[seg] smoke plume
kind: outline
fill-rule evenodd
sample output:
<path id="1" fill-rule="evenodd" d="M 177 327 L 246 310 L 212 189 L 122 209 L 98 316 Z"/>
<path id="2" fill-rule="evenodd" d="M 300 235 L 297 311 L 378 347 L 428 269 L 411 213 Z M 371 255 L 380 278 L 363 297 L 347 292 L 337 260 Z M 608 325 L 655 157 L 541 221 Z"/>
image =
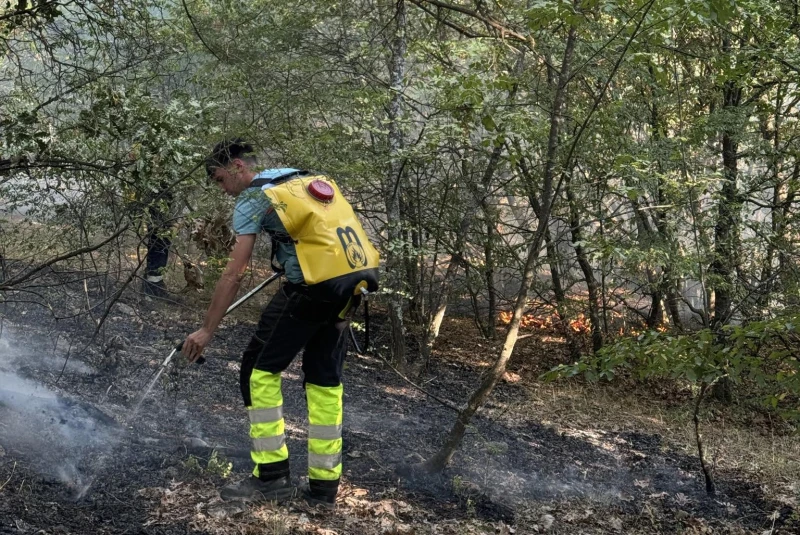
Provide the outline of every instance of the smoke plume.
<path id="1" fill-rule="evenodd" d="M 90 482 L 86 474 L 91 473 L 91 461 L 110 448 L 116 439 L 117 431 L 113 420 L 92 407 L 76 402 L 46 386 L 36 377 L 37 371 L 44 379 L 53 366 L 52 343 L 31 344 L 28 335 L 24 344 L 16 341 L 15 333 L 6 326 L 0 338 L 0 444 L 13 455 L 26 461 L 45 477 L 61 481 L 77 497 L 84 493 Z M 80 362 L 72 370 L 84 374 L 89 369 Z M 36 347 L 46 349 L 37 354 Z"/>

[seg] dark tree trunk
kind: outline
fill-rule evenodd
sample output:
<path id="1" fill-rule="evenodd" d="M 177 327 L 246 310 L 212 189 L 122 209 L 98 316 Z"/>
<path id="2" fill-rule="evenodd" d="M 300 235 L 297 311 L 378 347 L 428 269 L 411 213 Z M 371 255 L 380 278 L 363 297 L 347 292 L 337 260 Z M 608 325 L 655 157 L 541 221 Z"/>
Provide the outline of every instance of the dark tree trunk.
<path id="1" fill-rule="evenodd" d="M 545 237 L 548 261 L 551 273 L 551 278 L 555 302 L 556 313 L 559 319 L 560 327 L 567 342 L 570 352 L 571 358 L 576 360 L 580 358 L 581 354 L 580 344 L 569 327 L 569 318 L 567 310 L 567 303 L 566 296 L 561 279 L 561 274 L 556 247 L 549 228 L 548 227 Z"/>
<path id="2" fill-rule="evenodd" d="M 651 296 L 653 305 L 648 320 L 648 327 L 654 328 L 663 316 L 661 301 L 666 296 L 666 308 L 672 323 L 679 331 L 684 330 L 679 307 L 680 300 L 676 281 L 673 277 L 674 271 L 674 263 L 667 261 L 662 267 L 661 282 Z M 666 196 L 662 162 L 659 158 L 658 165 L 659 170 L 656 197 L 657 208 L 653 211 L 655 222 L 655 229 L 670 253 L 670 258 L 677 257 L 678 248 L 673 230 L 667 219 L 667 212 L 663 207 L 669 202 Z M 650 123 L 653 142 L 658 143 L 666 134 L 666 126 L 661 116 L 656 95 L 652 95 L 651 114 Z M 655 80 L 655 75 L 651 65 L 650 70 L 651 77 Z"/>
<path id="3" fill-rule="evenodd" d="M 397 0 L 395 15 L 395 34 L 392 45 L 392 55 L 390 65 L 390 87 L 392 94 L 388 112 L 388 138 L 391 163 L 389 167 L 388 178 L 384 194 L 387 207 L 388 235 L 390 243 L 402 240 L 402 225 L 400 203 L 400 185 L 402 181 L 403 166 L 399 159 L 399 154 L 403 144 L 403 136 L 400 120 L 402 114 L 403 100 L 406 46 L 405 30 L 406 24 L 406 8 L 404 0 Z M 389 305 L 389 316 L 391 328 L 391 355 L 401 370 L 406 370 L 407 364 L 404 317 L 403 319 L 404 304 L 402 296 L 399 291 L 403 289 L 403 253 L 396 250 L 389 250 L 386 261 L 388 285 L 394 291 L 391 295 Z"/>
<path id="4" fill-rule="evenodd" d="M 733 117 L 726 117 L 726 126 L 722 131 L 723 180 L 719 197 L 717 218 L 714 230 L 715 241 L 714 248 L 715 253 L 710 272 L 714 275 L 714 294 L 715 302 L 711 326 L 717 332 L 730 321 L 733 310 L 733 298 L 737 284 L 735 280 L 739 264 L 741 201 L 737 183 L 738 175 L 738 142 Z M 736 81 L 728 80 L 723 86 L 723 110 L 733 115 L 741 102 L 742 92 Z M 712 391 L 715 398 L 722 402 L 731 403 L 733 396 L 732 383 L 726 377 L 715 383 Z M 723 41 L 723 52 L 730 52 L 730 44 L 727 36 Z"/>
<path id="5" fill-rule="evenodd" d="M 566 89 L 570 74 L 576 39 L 576 28 L 572 25 L 569 30 L 557 85 L 550 114 L 550 127 L 540 199 L 541 213 L 535 233 L 527 248 L 522 284 L 517 294 L 515 306 L 502 349 L 494 365 L 484 376 L 480 384 L 470 397 L 466 406 L 460 413 L 445 442 L 436 454 L 422 465 L 427 471 L 440 472 L 450 461 L 462 439 L 472 417 L 488 397 L 505 372 L 506 365 L 512 354 L 518 337 L 521 320 L 528 301 L 528 292 L 532 284 L 539 255 L 549 223 L 554 193 L 554 179 L 558 162 L 557 156 L 558 142 L 562 127 L 567 94 Z"/>
<path id="6" fill-rule="evenodd" d="M 597 353 L 603 346 L 603 332 L 600 317 L 600 309 L 599 286 L 592 267 L 582 243 L 583 237 L 582 226 L 578 204 L 572 186 L 570 173 L 565 171 L 564 186 L 569 205 L 571 233 L 578 263 L 587 286 L 588 298 L 588 307 L 593 351 Z"/>
<path id="7" fill-rule="evenodd" d="M 655 329 L 663 322 L 663 314 L 662 301 L 663 295 L 660 289 L 657 289 L 650 293 L 651 301 L 651 306 L 646 322 L 648 329 Z"/>
<path id="8" fill-rule="evenodd" d="M 684 329 L 679 306 L 680 300 L 677 283 L 673 279 L 673 272 L 671 264 L 666 264 L 663 269 L 663 291 L 666 296 L 666 305 L 669 316 L 672 323 L 680 332 Z"/>
<path id="9" fill-rule="evenodd" d="M 715 304 L 711 327 L 717 329 L 727 324 L 732 312 L 736 269 L 739 264 L 740 222 L 741 202 L 737 184 L 738 172 L 738 143 L 736 139 L 736 132 L 726 127 L 722 135 L 723 180 L 719 198 L 717 219 L 714 227 L 715 247 L 715 255 L 710 272 L 715 276 L 714 289 Z M 741 98 L 741 90 L 734 81 L 727 81 L 723 89 L 724 107 L 733 113 Z"/>
<path id="10" fill-rule="evenodd" d="M 488 308 L 486 322 L 486 338 L 490 340 L 495 339 L 496 335 L 497 307 L 497 298 L 494 280 L 495 274 L 495 261 L 494 257 L 495 239 L 496 230 L 493 221 L 487 220 L 486 228 L 487 232 L 485 251 L 485 258 L 486 266 L 485 275 L 487 287 L 487 293 L 488 297 L 487 302 Z"/>

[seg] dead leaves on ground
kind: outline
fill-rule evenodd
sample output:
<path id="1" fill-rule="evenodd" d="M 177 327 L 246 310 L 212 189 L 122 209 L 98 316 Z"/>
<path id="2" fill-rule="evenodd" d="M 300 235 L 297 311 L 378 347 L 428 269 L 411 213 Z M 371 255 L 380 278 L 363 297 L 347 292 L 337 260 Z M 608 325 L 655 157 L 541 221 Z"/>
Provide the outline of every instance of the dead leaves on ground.
<path id="1" fill-rule="evenodd" d="M 243 534 L 279 534 L 300 533 L 312 535 L 341 535 L 357 533 L 367 535 L 419 535 L 423 534 L 452 535 L 471 534 L 482 535 L 494 533 L 514 534 L 513 528 L 492 526 L 473 520 L 442 520 L 393 496 L 391 491 L 379 497 L 371 497 L 366 489 L 349 486 L 344 488 L 335 513 L 321 513 L 298 501 L 282 506 L 271 504 L 246 504 L 239 502 L 222 502 L 211 482 L 198 480 L 191 482 L 174 481 L 167 487 L 143 488 L 137 493 L 152 504 L 150 517 L 142 527 L 185 525 L 192 529 L 214 535 Z"/>
<path id="2" fill-rule="evenodd" d="M 503 523 L 491 524 L 474 519 L 442 519 L 433 514 L 396 497 L 396 489 L 391 489 L 379 496 L 372 497 L 366 489 L 350 486 L 343 487 L 336 511 L 332 513 L 315 510 L 298 501 L 282 506 L 271 504 L 246 504 L 239 502 L 222 502 L 216 489 L 209 481 L 198 480 L 190 482 L 173 481 L 168 487 L 153 487 L 141 489 L 137 494 L 151 503 L 150 517 L 142 527 L 183 525 L 193 530 L 214 535 L 287 535 L 292 532 L 313 535 L 346 535 L 350 534 L 369 535 L 490 535 L 494 534 L 515 535 L 516 529 Z"/>
<path id="3" fill-rule="evenodd" d="M 350 524 L 362 523 L 364 528 L 369 526 L 377 529 L 377 533 L 384 535 L 408 535 L 416 533 L 414 528 L 399 517 L 413 515 L 413 508 L 403 500 L 383 499 L 377 502 L 366 500 L 367 490 L 357 488 L 343 498 L 345 508 L 350 516 Z"/>

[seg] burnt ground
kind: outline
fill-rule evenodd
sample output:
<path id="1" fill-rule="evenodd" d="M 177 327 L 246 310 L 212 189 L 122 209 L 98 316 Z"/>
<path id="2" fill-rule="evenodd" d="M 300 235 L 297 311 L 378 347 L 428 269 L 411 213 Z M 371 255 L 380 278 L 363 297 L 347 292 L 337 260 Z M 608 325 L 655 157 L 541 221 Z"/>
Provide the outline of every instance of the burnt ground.
<path id="1" fill-rule="evenodd" d="M 216 488 L 249 472 L 247 422 L 238 391 L 238 360 L 257 319 L 256 303 L 227 320 L 206 354 L 209 360 L 203 366 L 175 366 L 161 379 L 135 416 L 131 412 L 136 400 L 171 347 L 197 326 L 204 307 L 196 296 L 183 296 L 183 305 L 164 305 L 127 292 L 94 339 L 95 322 L 85 315 L 56 321 L 49 310 L 23 303 L 0 304 L 3 321 L 0 356 L 0 533 L 149 534 L 218 533 L 628 533 L 797 533 L 800 527 L 791 502 L 778 502 L 764 492 L 762 482 L 740 471 L 720 469 L 716 472 L 717 496 L 707 497 L 696 459 L 668 437 L 636 426 L 565 426 L 542 421 L 531 396 L 531 381 L 511 379 L 499 385 L 486 407 L 480 411 L 450 467 L 440 476 L 400 478 L 397 468 L 431 456 L 452 424 L 455 413 L 411 387 L 375 357 L 351 354 L 345 371 L 344 482 L 337 514 L 320 514 L 295 501 L 285 505 L 227 506 L 220 503 Z M 491 360 L 494 350 L 466 336 L 446 323 L 441 342 L 442 356 L 432 364 L 424 387 L 460 404 L 480 379 L 482 359 Z M 298 358 L 284 376 L 284 396 L 287 436 L 294 476 L 299 482 L 305 472 L 305 406 Z M 55 305 L 68 311 L 79 293 Z M 380 315 L 373 315 L 377 341 L 381 343 Z M 544 337 L 533 344 L 552 356 Z"/>

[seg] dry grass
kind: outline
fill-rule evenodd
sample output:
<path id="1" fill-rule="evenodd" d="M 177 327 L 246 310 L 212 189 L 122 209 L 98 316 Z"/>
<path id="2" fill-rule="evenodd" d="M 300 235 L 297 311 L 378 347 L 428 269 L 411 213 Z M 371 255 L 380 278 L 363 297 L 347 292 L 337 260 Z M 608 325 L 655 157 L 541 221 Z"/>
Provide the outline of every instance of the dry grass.
<path id="1" fill-rule="evenodd" d="M 575 380 L 549 384 L 538 383 L 525 387 L 529 400 L 519 403 L 518 410 L 512 409 L 506 413 L 512 418 L 526 405 L 526 411 L 543 424 L 555 426 L 564 431 L 634 431 L 661 435 L 670 444 L 686 454 L 693 456 L 697 454 L 690 400 L 676 404 L 667 404 L 665 400 L 646 395 L 634 393 L 606 384 L 588 384 Z M 771 495 L 785 498 L 788 491 L 800 497 L 800 488 L 793 488 L 800 479 L 800 442 L 794 434 L 774 430 L 779 424 L 758 415 L 754 421 L 752 413 L 741 407 L 725 407 L 714 403 L 701 410 L 701 427 L 708 457 L 713 461 L 716 471 L 738 471 L 764 484 Z"/>
<path id="2" fill-rule="evenodd" d="M 563 340 L 545 330 L 519 342 L 509 367 L 514 386 L 524 390 L 524 396 L 505 406 L 491 410 L 494 417 L 512 422 L 529 419 L 568 432 L 591 433 L 595 431 L 616 432 L 631 431 L 661 435 L 673 448 L 692 456 L 697 455 L 692 416 L 694 393 L 687 387 L 665 381 L 658 384 L 642 384 L 625 381 L 590 383 L 577 379 L 545 383 L 537 378 L 541 373 L 558 363 L 569 361 L 568 351 Z M 724 405 L 706 401 L 701 409 L 701 428 L 708 457 L 717 471 L 736 471 L 765 485 L 770 494 L 782 496 L 789 492 L 800 498 L 800 442 L 790 425 L 764 408 L 744 404 Z M 474 347 L 464 342 L 479 340 L 471 321 L 451 317 L 443 326 L 444 348 L 438 353 L 442 358 L 480 369 L 495 356 L 503 338 L 491 342 L 480 341 L 488 348 L 476 356 Z"/>

